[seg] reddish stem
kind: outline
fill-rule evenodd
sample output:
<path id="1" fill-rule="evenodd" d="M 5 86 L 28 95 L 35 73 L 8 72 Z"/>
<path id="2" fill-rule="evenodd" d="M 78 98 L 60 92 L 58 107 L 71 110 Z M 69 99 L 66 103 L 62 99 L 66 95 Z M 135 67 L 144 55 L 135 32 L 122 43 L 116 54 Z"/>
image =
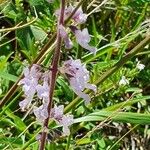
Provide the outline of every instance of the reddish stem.
<path id="1" fill-rule="evenodd" d="M 65 4 L 65 0 L 61 0 L 61 8 L 60 17 L 58 22 L 57 33 L 57 42 L 56 47 L 55 49 L 51 67 L 52 72 L 51 70 L 50 85 L 50 91 L 49 98 L 48 111 L 48 115 L 49 117 L 44 121 L 44 129 L 42 133 L 40 144 L 40 150 L 44 150 L 46 139 L 47 133 L 44 131 L 46 127 L 47 128 L 48 128 L 48 124 L 50 116 L 50 114 L 52 106 L 54 89 L 55 89 L 56 78 L 57 76 L 58 67 L 60 55 L 60 51 L 61 47 L 62 39 L 60 35 L 59 29 L 59 25 L 62 24 L 63 26 L 64 22 L 64 18 Z"/>

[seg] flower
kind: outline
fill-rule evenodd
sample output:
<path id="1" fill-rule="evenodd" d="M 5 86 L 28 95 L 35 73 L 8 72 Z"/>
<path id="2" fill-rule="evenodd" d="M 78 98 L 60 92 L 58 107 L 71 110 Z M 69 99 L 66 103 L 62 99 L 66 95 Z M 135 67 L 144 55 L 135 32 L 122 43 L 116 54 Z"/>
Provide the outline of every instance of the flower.
<path id="1" fill-rule="evenodd" d="M 22 111 L 26 111 L 24 110 L 29 108 L 33 98 L 33 96 L 31 97 L 28 96 L 28 97 L 23 100 L 24 101 L 19 102 L 19 105 Z"/>
<path id="2" fill-rule="evenodd" d="M 49 118 L 48 117 L 48 113 L 47 108 L 48 107 L 46 103 L 44 104 L 39 107 L 35 107 L 33 110 L 34 113 L 38 122 L 43 123 L 45 119 Z"/>
<path id="3" fill-rule="evenodd" d="M 69 60 L 64 62 L 64 65 L 59 69 L 61 73 L 66 74 L 66 75 L 68 78 L 71 86 L 73 90 L 77 95 L 85 100 L 85 103 L 89 103 L 91 99 L 88 94 L 86 94 L 82 91 L 86 88 L 93 90 L 95 93 L 96 91 L 96 86 L 92 84 L 90 84 L 88 83 L 89 79 L 89 72 L 86 68 L 85 65 L 82 65 L 80 60 L 79 59 L 75 60 L 71 59 Z"/>
<path id="4" fill-rule="evenodd" d="M 32 100 L 34 95 L 36 92 L 36 88 L 38 84 L 38 81 L 41 75 L 41 73 L 39 71 L 39 66 L 35 65 L 33 65 L 29 71 L 29 68 L 25 68 L 23 72 L 24 74 L 24 78 L 20 80 L 21 81 L 17 84 L 19 85 L 23 85 L 23 90 L 25 94 L 26 98 L 22 101 L 19 104 L 19 105 L 23 111 L 30 106 Z"/>
<path id="5" fill-rule="evenodd" d="M 73 115 L 64 115 L 60 121 L 59 124 L 63 126 L 63 135 L 66 136 L 64 135 L 69 135 L 70 133 L 69 125 L 70 127 L 74 122 Z"/>
<path id="6" fill-rule="evenodd" d="M 44 104 L 45 103 L 48 102 L 49 98 L 49 89 L 50 91 L 49 86 L 49 82 L 50 72 L 45 72 L 43 76 L 44 80 L 43 78 L 44 82 L 43 80 L 43 85 L 40 85 L 40 84 L 36 86 L 37 94 L 38 98 L 43 99 Z"/>
<path id="7" fill-rule="evenodd" d="M 62 119 L 63 115 L 64 107 L 63 105 L 58 106 L 58 107 L 55 105 L 51 112 L 51 117 L 58 121 Z"/>
<path id="8" fill-rule="evenodd" d="M 129 84 L 129 81 L 124 77 L 126 76 L 122 76 L 121 80 L 119 82 L 120 87 L 121 85 L 125 85 Z"/>
<path id="9" fill-rule="evenodd" d="M 64 26 L 63 25 L 59 25 L 59 29 L 61 37 L 64 39 L 65 47 L 67 49 L 71 49 L 73 45 L 72 41 L 69 39 L 71 38 L 69 38 Z"/>
<path id="10" fill-rule="evenodd" d="M 85 23 L 87 19 L 87 15 L 83 13 L 81 6 L 79 9 L 78 7 L 78 9 L 72 17 L 73 21 L 78 24 L 80 24 Z M 70 6 L 65 8 L 64 18 L 67 19 L 71 13 L 72 13 L 75 8 L 76 7 L 74 7 L 70 5 Z M 60 15 L 60 9 L 56 10 L 55 13 L 56 17 L 59 17 Z"/>
<path id="11" fill-rule="evenodd" d="M 58 106 L 58 107 L 55 105 L 51 112 L 51 118 L 53 118 L 57 123 L 59 125 L 63 126 L 63 135 L 69 135 L 70 133 L 69 126 L 73 124 L 74 120 L 73 119 L 73 115 L 65 115 L 63 114 L 64 108 L 64 106 L 62 105 Z"/>
<path id="12" fill-rule="evenodd" d="M 136 67 L 139 71 L 143 70 L 145 67 L 145 65 L 140 63 L 140 61 L 138 61 Z"/>
<path id="13" fill-rule="evenodd" d="M 70 26 L 70 28 L 75 35 L 77 43 L 84 48 L 95 54 L 96 54 L 97 48 L 89 45 L 89 43 L 91 39 L 90 34 L 89 36 L 88 30 L 89 29 L 85 28 L 82 30 L 77 29 L 75 26 Z"/>
<path id="14" fill-rule="evenodd" d="M 83 13 L 81 6 L 75 13 L 72 18 L 76 23 L 80 24 L 85 23 L 87 19 L 87 15 Z"/>

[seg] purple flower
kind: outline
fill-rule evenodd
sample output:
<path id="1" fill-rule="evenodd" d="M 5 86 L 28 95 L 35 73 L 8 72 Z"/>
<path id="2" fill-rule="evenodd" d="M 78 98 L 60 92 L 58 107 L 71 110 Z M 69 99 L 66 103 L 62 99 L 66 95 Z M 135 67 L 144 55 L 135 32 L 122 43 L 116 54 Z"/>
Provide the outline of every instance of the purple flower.
<path id="1" fill-rule="evenodd" d="M 72 18 L 74 22 L 78 23 L 76 24 L 81 24 L 86 22 L 87 18 L 87 15 L 83 13 L 81 6 L 75 13 Z M 69 16 L 73 11 L 75 8 L 76 7 L 74 7 L 70 5 L 70 6 L 65 8 L 65 12 L 64 17 L 66 20 L 68 16 L 69 18 Z M 56 10 L 55 14 L 58 18 L 60 14 L 60 10 Z"/>
<path id="2" fill-rule="evenodd" d="M 82 8 L 80 7 L 73 16 L 72 19 L 74 19 L 75 22 L 79 24 L 85 23 L 87 19 L 87 15 L 83 13 Z"/>
<path id="3" fill-rule="evenodd" d="M 30 106 L 28 105 L 30 105 L 34 95 L 36 91 L 36 86 L 37 88 L 39 77 L 40 79 L 41 73 L 39 71 L 39 66 L 35 65 L 33 65 L 29 71 L 29 68 L 25 68 L 23 72 L 24 72 L 24 78 L 20 80 L 21 81 L 17 84 L 19 85 L 23 85 L 23 90 L 26 96 L 25 100 L 21 101 L 19 104 L 22 110 L 26 110 L 24 109 Z"/>
<path id="4" fill-rule="evenodd" d="M 66 136 L 64 135 L 69 135 L 70 133 L 69 125 L 70 127 L 74 122 L 73 115 L 64 115 L 62 118 L 62 120 L 60 120 L 59 125 L 62 125 L 63 127 L 63 135 Z"/>
<path id="5" fill-rule="evenodd" d="M 55 105 L 51 112 L 51 117 L 55 119 L 56 121 L 60 121 L 61 120 L 63 116 L 64 106 L 62 105 L 58 106 L 58 107 Z"/>
<path id="6" fill-rule="evenodd" d="M 70 84 L 73 90 L 77 95 L 85 100 L 85 103 L 89 103 L 91 99 L 89 96 L 89 95 L 86 94 L 82 91 L 86 88 L 93 90 L 95 93 L 96 91 L 96 86 L 92 84 L 90 84 L 88 83 L 89 79 L 89 72 L 86 68 L 85 65 L 82 65 L 80 60 L 78 59 L 79 60 L 74 60 L 70 59 L 70 60 L 64 62 L 64 65 L 59 69 L 61 73 L 66 74 L 66 75 L 69 79 Z"/>
<path id="7" fill-rule="evenodd" d="M 31 92 L 32 94 L 35 93 L 36 87 L 38 85 L 38 81 L 41 74 L 40 74 L 38 70 L 38 66 L 34 65 L 33 65 L 29 71 L 29 68 L 25 68 L 23 72 L 24 74 L 24 78 L 20 80 L 21 81 L 17 84 L 19 85 L 23 85 L 23 91 L 24 91 L 26 95 L 30 95 Z"/>
<path id="8" fill-rule="evenodd" d="M 47 104 L 44 104 L 39 107 L 35 107 L 33 110 L 34 113 L 38 122 L 43 123 L 45 119 L 49 118 L 48 117 Z"/>
<path id="9" fill-rule="evenodd" d="M 73 119 L 73 115 L 65 115 L 63 114 L 64 108 L 64 106 L 62 105 L 58 106 L 58 107 L 55 105 L 51 112 L 51 118 L 53 118 L 57 123 L 59 125 L 63 126 L 63 134 L 65 135 L 69 135 L 70 133 L 69 126 L 73 124 L 74 120 Z"/>
<path id="10" fill-rule="evenodd" d="M 77 42 L 79 45 L 93 53 L 96 54 L 97 48 L 94 47 L 89 45 L 89 43 L 91 39 L 91 38 L 88 32 L 87 28 L 84 28 L 82 31 L 77 29 L 77 30 L 74 31 Z"/>
<path id="11" fill-rule="evenodd" d="M 69 38 L 64 26 L 63 25 L 59 25 L 59 29 L 61 37 L 64 39 L 65 47 L 67 49 L 71 49 L 73 45 L 72 41 L 69 39 L 71 38 Z"/>
<path id="12" fill-rule="evenodd" d="M 22 111 L 26 111 L 24 110 L 29 108 L 32 101 L 32 98 L 34 97 L 29 97 L 28 95 L 28 97 L 23 100 L 24 101 L 19 102 L 19 105 Z"/>
<path id="13" fill-rule="evenodd" d="M 40 84 L 36 86 L 37 94 L 38 98 L 43 99 L 43 103 L 47 103 L 49 99 L 49 89 L 50 91 L 49 86 L 49 82 L 50 72 L 45 72 L 44 76 L 43 74 L 44 82 L 43 80 L 43 85 L 40 85 Z"/>

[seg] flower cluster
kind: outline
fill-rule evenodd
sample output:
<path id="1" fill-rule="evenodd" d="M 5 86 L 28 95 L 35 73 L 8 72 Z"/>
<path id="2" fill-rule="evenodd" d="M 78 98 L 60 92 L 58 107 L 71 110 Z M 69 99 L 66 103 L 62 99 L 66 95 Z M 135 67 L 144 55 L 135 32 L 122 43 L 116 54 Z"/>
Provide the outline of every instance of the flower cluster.
<path id="1" fill-rule="evenodd" d="M 96 91 L 96 86 L 92 84 L 90 84 L 88 83 L 89 79 L 89 72 L 86 68 L 84 64 L 83 66 L 81 62 L 79 59 L 75 60 L 72 59 L 65 61 L 62 67 L 60 68 L 59 69 L 61 73 L 66 75 L 68 78 L 71 86 L 73 90 L 77 95 L 85 100 L 85 103 L 89 103 L 91 99 L 89 95 L 84 93 L 83 90 L 86 88 L 93 90 L 95 93 Z"/>
<path id="2" fill-rule="evenodd" d="M 24 111 L 24 110 L 29 108 L 32 101 L 33 97 L 36 92 L 36 88 L 38 84 L 38 81 L 41 75 L 41 73 L 39 71 L 39 66 L 35 65 L 33 65 L 30 70 L 28 69 L 30 68 L 26 67 L 23 72 L 24 74 L 24 78 L 20 80 L 21 81 L 17 84 L 19 85 L 23 85 L 23 90 L 25 95 L 25 99 L 19 103 L 19 105 L 23 111 Z"/>
<path id="3" fill-rule="evenodd" d="M 95 54 L 96 54 L 97 49 L 94 47 L 89 45 L 91 38 L 88 32 L 88 29 L 86 28 L 82 29 L 84 30 L 79 30 L 78 28 L 74 26 L 70 26 L 71 31 L 73 32 L 76 38 L 77 43 L 82 47 L 86 49 Z M 65 46 L 65 48 L 69 49 L 72 48 L 73 45 L 64 26 L 63 25 L 59 25 L 59 31 L 61 36 L 64 40 Z M 87 19 L 87 15 L 83 13 L 82 8 L 80 7 L 73 16 L 72 19 L 75 23 L 80 24 L 85 23 Z M 65 9 L 65 18 L 66 18 L 71 14 L 74 9 L 74 7 L 72 6 L 70 6 Z M 57 18 L 60 14 L 60 10 L 57 10 L 55 14 L 56 14 Z"/>
<path id="4" fill-rule="evenodd" d="M 29 109 L 31 107 L 34 96 L 36 95 L 39 100 L 41 100 L 42 105 L 38 106 L 34 106 L 33 111 L 34 115 L 35 115 L 38 122 L 43 123 L 46 118 L 47 120 L 48 116 L 48 112 L 49 94 L 50 90 L 49 81 L 50 76 L 51 76 L 49 71 L 47 71 L 44 73 L 41 72 L 41 70 L 40 66 L 34 64 L 30 70 L 27 66 L 24 70 L 24 78 L 19 81 L 18 85 L 22 85 L 25 96 L 25 99 L 19 103 L 19 105 L 23 112 L 25 109 Z M 64 135 L 69 135 L 70 131 L 68 127 L 69 126 L 72 124 L 73 124 L 73 116 L 71 115 L 65 115 L 63 114 L 64 106 L 62 105 L 60 106 L 54 106 L 54 107 L 51 111 L 51 115 L 50 117 L 55 120 L 58 124 L 59 125 L 63 126 L 63 131 Z"/>
<path id="5" fill-rule="evenodd" d="M 31 106 L 33 98 L 35 95 L 35 93 L 40 100 L 41 100 L 42 104 L 40 107 L 36 107 L 36 105 L 33 110 L 34 113 L 37 118 L 38 121 L 43 122 L 48 116 L 47 110 L 47 106 L 49 98 L 49 82 L 50 72 L 41 73 L 41 67 L 37 65 L 34 64 L 30 70 L 28 67 L 24 69 L 24 78 L 20 80 L 21 81 L 17 84 L 23 86 L 23 90 L 25 95 L 25 99 L 19 103 L 19 105 L 23 112 L 25 109 L 29 109 Z"/>

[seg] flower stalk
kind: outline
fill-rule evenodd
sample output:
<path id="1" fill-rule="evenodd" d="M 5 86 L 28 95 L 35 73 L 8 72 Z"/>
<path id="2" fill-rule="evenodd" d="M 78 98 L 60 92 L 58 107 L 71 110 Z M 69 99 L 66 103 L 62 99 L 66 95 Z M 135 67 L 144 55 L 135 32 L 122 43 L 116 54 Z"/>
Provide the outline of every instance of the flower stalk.
<path id="1" fill-rule="evenodd" d="M 12 87 L 10 89 L 7 93 L 3 98 L 0 103 L 0 108 L 2 108 L 5 104 L 5 103 L 9 101 L 12 96 L 14 95 L 18 88 L 18 82 L 23 78 L 23 74 L 22 74 Z M 34 64 L 37 64 L 37 62 L 39 63 L 42 61 L 38 62 L 40 58 L 44 55 L 47 50 L 54 41 L 56 37 L 56 34 L 53 34 L 53 35 L 46 44 L 41 50 L 39 54 L 32 63 L 31 66 Z M 81 0 L 70 15 L 69 16 L 64 22 L 65 25 L 69 22 L 72 17 L 83 3 L 85 0 Z"/>
<path id="2" fill-rule="evenodd" d="M 59 25 L 64 25 L 64 18 L 65 4 L 65 0 L 61 0 L 61 11 L 60 16 L 58 22 L 57 32 L 57 36 L 56 41 L 57 41 L 56 46 L 54 53 L 54 54 L 51 67 L 51 71 L 50 86 L 49 102 L 48 107 L 48 118 L 44 121 L 44 125 L 42 134 L 40 142 L 40 148 L 38 149 L 43 150 L 44 150 L 46 139 L 47 134 L 44 130 L 46 129 L 44 128 L 48 128 L 48 124 L 50 116 L 50 114 L 52 107 L 53 95 L 55 87 L 56 80 L 58 69 L 59 60 L 60 56 L 60 52 L 62 40 L 61 35 L 60 37 Z"/>

